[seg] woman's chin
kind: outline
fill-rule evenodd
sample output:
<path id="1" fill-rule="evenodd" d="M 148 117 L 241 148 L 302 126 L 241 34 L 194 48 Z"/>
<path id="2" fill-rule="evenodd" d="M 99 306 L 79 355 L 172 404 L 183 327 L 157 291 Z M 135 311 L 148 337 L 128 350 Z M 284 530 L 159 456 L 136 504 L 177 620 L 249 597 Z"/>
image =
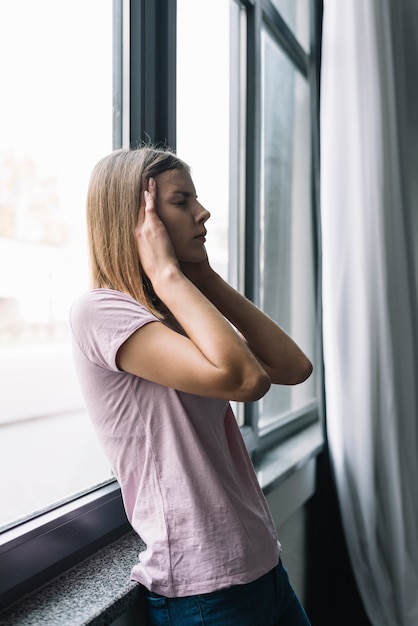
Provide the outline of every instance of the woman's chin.
<path id="1" fill-rule="evenodd" d="M 191 254 L 178 255 L 178 260 L 179 258 L 180 263 L 200 263 L 206 259 L 207 257 L 207 253 L 205 248 L 203 247 L 199 252 L 195 252 Z"/>

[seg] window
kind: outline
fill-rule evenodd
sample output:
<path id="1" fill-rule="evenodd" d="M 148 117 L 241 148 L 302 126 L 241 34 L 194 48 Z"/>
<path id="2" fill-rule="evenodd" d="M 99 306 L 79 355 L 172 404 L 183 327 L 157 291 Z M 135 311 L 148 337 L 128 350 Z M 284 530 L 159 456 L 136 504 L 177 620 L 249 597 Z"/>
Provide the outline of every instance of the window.
<path id="1" fill-rule="evenodd" d="M 309 83 L 289 58 L 267 28 L 262 29 L 262 142 L 260 169 L 261 182 L 259 224 L 259 302 L 262 308 L 288 332 L 314 361 L 315 357 L 316 330 L 314 237 L 312 199 L 312 140 L 310 94 Z M 261 432 L 266 429 L 292 417 L 295 413 L 315 405 L 316 401 L 315 373 L 303 384 L 296 386 L 274 386 L 259 403 L 259 427 Z"/>
<path id="2" fill-rule="evenodd" d="M 16 0 L 0 4 L 0 75 L 2 87 L 0 126 L 0 164 L 1 180 L 0 203 L 0 366 L 1 392 L 0 439 L 0 526 L 4 527 L 100 483 L 110 477 L 110 470 L 98 446 L 86 415 L 73 369 L 68 324 L 68 311 L 72 300 L 88 286 L 88 272 L 84 212 L 88 176 L 95 162 L 112 149 L 112 0 L 78 0 L 57 3 L 52 0 Z"/>
<path id="3" fill-rule="evenodd" d="M 311 17 L 308 0 L 259 3 L 264 10 L 261 32 L 256 24 L 256 10 L 233 0 L 217 0 L 211 4 L 198 0 L 177 0 L 177 150 L 192 166 L 196 184 L 204 204 L 212 211 L 207 248 L 212 264 L 239 289 L 245 290 L 244 274 L 251 263 L 251 250 L 256 251 L 254 281 L 247 286 L 247 294 L 290 333 L 314 361 L 317 335 L 314 208 L 312 178 L 313 168 L 311 83 L 308 68 Z M 315 374 L 305 383 L 296 387 L 274 387 L 256 406 L 236 408 L 240 425 L 250 427 L 256 438 L 293 421 L 296 416 L 317 411 L 317 383 Z M 246 123 L 261 130 L 250 149 L 246 134 Z M 257 58 L 257 45 L 260 49 L 260 75 L 247 75 Z M 252 185 L 254 195 L 245 194 L 245 188 Z M 258 106 L 261 111 L 260 117 L 251 118 Z M 249 218 L 253 213 L 256 217 L 253 230 Z M 260 153 L 260 159 L 251 160 L 254 153 Z M 255 95 L 252 106 L 246 105 Z"/>
<path id="4" fill-rule="evenodd" d="M 0 122 L 0 369 L 1 389 L 0 444 L 1 497 L 0 538 L 0 598 L 7 603 L 96 549 L 127 528 L 120 493 L 92 432 L 73 373 L 67 320 L 70 303 L 88 285 L 84 209 L 88 177 L 96 161 L 114 147 L 134 145 L 148 140 L 173 147 L 191 166 L 200 199 L 212 213 L 207 244 L 211 262 L 220 273 L 281 323 L 301 343 L 311 358 L 315 358 L 316 334 L 315 188 L 312 184 L 312 156 L 318 148 L 311 117 L 317 89 L 310 73 L 317 68 L 317 59 L 311 56 L 308 34 L 319 0 L 212 0 L 74 0 L 70 2 L 16 0 L 0 5 L 0 75 L 3 86 Z M 317 417 L 315 379 L 297 389 L 275 389 L 261 402 L 237 407 L 237 416 L 250 450 L 262 450 L 303 416 Z M 316 8 L 310 17 L 308 4 Z"/>

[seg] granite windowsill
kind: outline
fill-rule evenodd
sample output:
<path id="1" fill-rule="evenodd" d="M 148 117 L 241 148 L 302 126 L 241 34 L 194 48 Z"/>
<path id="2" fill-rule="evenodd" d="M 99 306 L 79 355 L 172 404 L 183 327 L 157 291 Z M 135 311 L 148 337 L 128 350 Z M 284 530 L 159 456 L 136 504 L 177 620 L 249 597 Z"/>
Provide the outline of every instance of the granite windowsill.
<path id="1" fill-rule="evenodd" d="M 134 532 L 130 532 L 107 546 L 58 577 L 38 589 L 33 593 L 23 597 L 20 601 L 0 613 L 0 626 L 79 626 L 83 625 L 102 626 L 110 624 L 141 598 L 142 587 L 130 580 L 130 572 L 141 549 L 141 541 Z"/>

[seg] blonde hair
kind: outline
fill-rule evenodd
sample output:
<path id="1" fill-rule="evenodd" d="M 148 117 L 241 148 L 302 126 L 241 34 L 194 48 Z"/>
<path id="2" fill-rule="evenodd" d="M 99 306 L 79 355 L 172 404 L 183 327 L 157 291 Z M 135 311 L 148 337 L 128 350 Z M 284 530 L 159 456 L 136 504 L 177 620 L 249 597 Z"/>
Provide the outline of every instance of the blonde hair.
<path id="1" fill-rule="evenodd" d="M 116 150 L 98 162 L 91 175 L 87 196 L 87 221 L 92 283 L 93 288 L 108 288 L 126 293 L 142 304 L 159 317 L 163 317 L 165 309 L 155 296 L 151 285 L 140 265 L 134 231 L 137 221 L 144 181 L 168 170 L 179 169 L 189 169 L 188 165 L 178 158 L 172 151 L 147 146 L 131 150 Z"/>

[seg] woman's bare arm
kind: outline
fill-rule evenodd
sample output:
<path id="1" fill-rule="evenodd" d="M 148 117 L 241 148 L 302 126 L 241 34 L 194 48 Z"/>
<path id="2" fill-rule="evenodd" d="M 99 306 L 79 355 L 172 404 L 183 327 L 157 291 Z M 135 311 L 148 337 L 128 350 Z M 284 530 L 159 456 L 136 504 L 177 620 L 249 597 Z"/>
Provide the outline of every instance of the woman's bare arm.
<path id="1" fill-rule="evenodd" d="M 227 283 L 216 273 L 210 267 L 207 261 L 200 264 L 182 264 L 182 269 L 219 311 L 236 327 L 246 340 L 248 346 L 268 374 L 273 384 L 299 384 L 308 378 L 312 371 L 312 365 L 309 359 L 292 339 L 270 318 L 246 298 Z"/>
<path id="2" fill-rule="evenodd" d="M 263 396 L 270 387 L 270 379 L 265 370 L 218 309 L 208 299 L 183 273 L 176 258 L 165 227 L 155 212 L 156 192 L 155 184 L 151 183 L 145 194 L 145 207 L 141 208 L 135 234 L 137 238 L 139 259 L 158 296 L 165 304 L 185 331 L 186 337 L 171 330 L 161 323 L 149 323 L 137 331 L 121 346 L 117 356 L 118 365 L 122 370 L 167 386 L 191 393 L 240 401 L 253 401 Z"/>

